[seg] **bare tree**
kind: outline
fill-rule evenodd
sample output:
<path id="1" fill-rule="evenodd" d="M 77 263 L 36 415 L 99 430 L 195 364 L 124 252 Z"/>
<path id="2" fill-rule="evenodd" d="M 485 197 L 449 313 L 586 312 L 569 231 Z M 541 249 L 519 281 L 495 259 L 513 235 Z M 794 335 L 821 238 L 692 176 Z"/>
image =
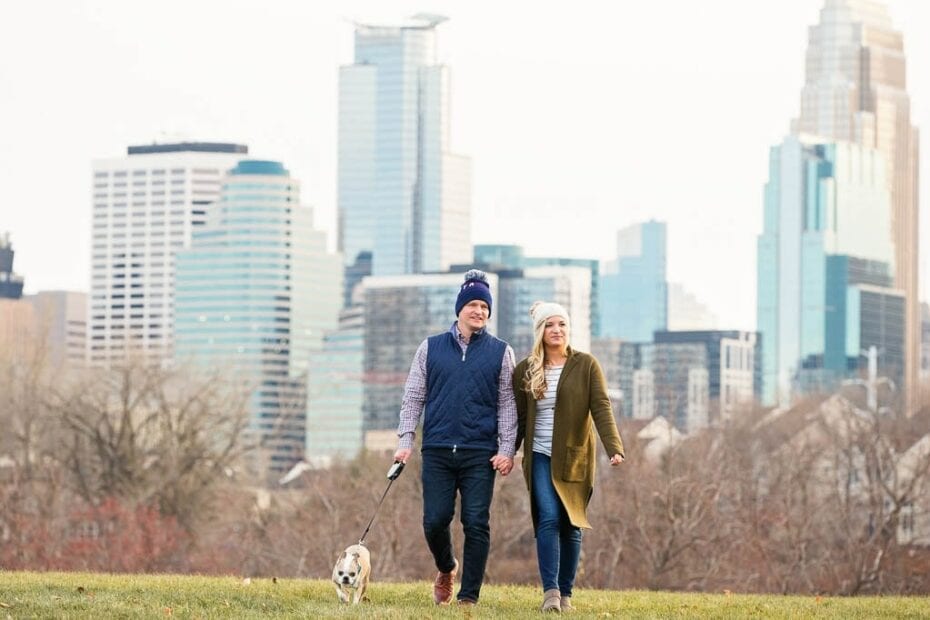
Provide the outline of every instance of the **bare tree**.
<path id="1" fill-rule="evenodd" d="M 244 451 L 242 436 L 247 422 L 246 393 L 218 377 L 139 364 L 131 364 L 117 369 L 90 371 L 76 384 L 58 390 L 50 409 L 61 429 L 57 437 L 56 455 L 66 470 L 75 491 L 88 502 L 98 503 L 105 497 L 115 497 L 143 504 L 155 503 L 164 514 L 176 516 L 185 527 L 192 528 L 210 498 L 208 490 L 235 469 Z"/>

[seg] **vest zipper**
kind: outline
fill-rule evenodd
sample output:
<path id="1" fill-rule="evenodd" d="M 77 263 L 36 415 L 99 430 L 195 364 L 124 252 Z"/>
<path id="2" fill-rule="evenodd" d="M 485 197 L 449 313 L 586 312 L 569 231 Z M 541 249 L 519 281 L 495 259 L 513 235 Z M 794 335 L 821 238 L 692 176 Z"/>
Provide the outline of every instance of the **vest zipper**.
<path id="1" fill-rule="evenodd" d="M 456 454 L 457 445 L 454 444 L 452 450 L 453 455 L 455 452 Z"/>

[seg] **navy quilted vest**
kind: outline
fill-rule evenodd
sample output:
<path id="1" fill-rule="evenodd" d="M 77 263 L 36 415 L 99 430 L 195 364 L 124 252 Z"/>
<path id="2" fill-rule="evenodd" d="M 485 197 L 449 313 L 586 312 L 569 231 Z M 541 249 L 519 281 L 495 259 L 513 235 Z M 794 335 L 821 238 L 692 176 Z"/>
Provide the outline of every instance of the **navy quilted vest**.
<path id="1" fill-rule="evenodd" d="M 427 393 L 423 430 L 423 448 L 472 448 L 496 451 L 498 447 L 498 430 L 497 419 L 501 365 L 507 343 L 485 332 L 474 334 L 470 340 L 465 356 L 455 337 L 450 331 L 429 338 L 427 354 Z"/>

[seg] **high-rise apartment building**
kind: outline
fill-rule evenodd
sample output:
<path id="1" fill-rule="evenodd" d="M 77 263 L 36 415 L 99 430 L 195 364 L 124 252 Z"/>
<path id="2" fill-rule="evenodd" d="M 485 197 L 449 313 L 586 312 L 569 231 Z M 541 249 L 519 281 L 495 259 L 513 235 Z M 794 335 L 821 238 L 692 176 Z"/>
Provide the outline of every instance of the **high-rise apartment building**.
<path id="1" fill-rule="evenodd" d="M 654 331 L 667 329 L 668 316 L 668 288 L 666 274 L 666 226 L 664 222 L 651 221 L 633 225 L 619 231 L 617 238 L 617 258 L 607 263 L 600 278 L 598 294 L 600 329 L 600 337 L 617 338 L 632 342 L 651 342 Z"/>
<path id="2" fill-rule="evenodd" d="M 347 266 L 355 264 L 360 252 L 372 252 L 372 274 L 385 275 L 444 271 L 452 264 L 471 260 L 470 206 L 471 182 L 470 159 L 451 153 L 449 121 L 449 68 L 436 62 L 437 26 L 446 19 L 442 16 L 419 16 L 400 26 L 356 24 L 354 64 L 341 67 L 339 81 L 338 190 L 339 248 Z"/>
<path id="3" fill-rule="evenodd" d="M 805 84 L 802 91 L 800 115 L 791 125 L 795 133 L 813 135 L 824 141 L 845 141 L 876 149 L 883 155 L 884 184 L 890 192 L 891 216 L 888 224 L 893 244 L 894 287 L 904 293 L 906 318 L 904 386 L 908 412 L 914 410 L 920 360 L 920 325 L 918 279 L 919 253 L 918 241 L 919 227 L 918 183 L 919 143 L 917 130 L 911 123 L 909 97 L 906 88 L 906 66 L 902 34 L 895 30 L 885 4 L 874 0 L 826 0 L 818 24 L 810 28 L 806 62 Z"/>
<path id="4" fill-rule="evenodd" d="M 299 184 L 278 161 L 242 160 L 220 180 L 219 199 L 210 209 L 205 223 L 194 231 L 190 248 L 177 253 L 174 326 L 176 363 L 224 370 L 226 375 L 253 390 L 250 402 L 249 437 L 258 444 L 258 473 L 280 477 L 303 458 L 306 435 L 306 393 L 312 353 L 321 350 L 325 331 L 336 329 L 342 296 L 342 264 L 339 256 L 327 252 L 325 234 L 313 228 L 311 209 L 299 204 Z"/>
<path id="5" fill-rule="evenodd" d="M 881 151 L 847 142 L 821 143 L 790 136 L 771 150 L 769 180 L 765 188 L 763 231 L 758 240 L 758 278 L 757 319 L 762 341 L 763 404 L 788 404 L 801 393 L 832 390 L 839 381 L 858 369 L 861 349 L 874 344 L 880 346 L 879 371 L 887 376 L 897 376 L 901 370 L 898 352 L 902 334 L 895 332 L 896 301 L 901 293 L 890 288 L 894 252 L 890 228 L 890 196 L 884 177 L 886 169 Z M 880 324 L 875 324 L 875 312 L 880 312 Z"/>
<path id="6" fill-rule="evenodd" d="M 88 316 L 89 330 L 87 357 L 90 364 L 100 367 L 123 363 L 133 359 L 156 363 L 171 357 L 172 341 L 174 256 L 176 252 L 189 246 L 193 231 L 205 224 L 210 206 L 219 196 L 221 181 L 226 172 L 247 156 L 247 146 L 237 144 L 192 142 L 130 146 L 125 157 L 94 160 L 93 165 L 93 203 L 91 279 Z"/>

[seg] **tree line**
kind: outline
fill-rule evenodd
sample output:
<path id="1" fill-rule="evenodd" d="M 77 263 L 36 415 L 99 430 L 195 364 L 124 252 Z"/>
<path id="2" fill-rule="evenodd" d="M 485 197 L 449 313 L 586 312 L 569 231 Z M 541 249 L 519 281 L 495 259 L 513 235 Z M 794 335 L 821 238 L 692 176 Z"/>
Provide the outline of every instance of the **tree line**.
<path id="1" fill-rule="evenodd" d="M 216 373 L 209 376 L 186 369 L 130 365 L 121 369 L 72 371 L 51 367 L 37 349 L 28 359 L 0 355 L 0 565 L 4 569 L 170 572 L 256 576 L 328 578 L 337 555 L 362 534 L 385 487 L 390 454 L 364 452 L 355 459 L 305 473 L 284 487 L 269 485 L 254 473 L 260 446 L 250 437 L 247 415 L 248 391 Z M 785 412 L 748 407 L 727 422 L 684 438 L 639 438 L 644 422 L 620 420 L 628 460 L 618 469 L 601 465 L 589 513 L 594 529 L 585 531 L 578 586 L 591 588 L 844 594 L 930 592 L 930 411 L 905 417 L 887 409 L 874 413 L 847 395 L 808 400 Z M 416 455 L 381 505 L 368 538 L 376 580 L 429 579 L 435 571 L 422 536 L 419 461 Z M 533 529 L 520 467 L 497 482 L 492 509 L 492 544 L 487 579 L 493 583 L 537 583 Z"/>

